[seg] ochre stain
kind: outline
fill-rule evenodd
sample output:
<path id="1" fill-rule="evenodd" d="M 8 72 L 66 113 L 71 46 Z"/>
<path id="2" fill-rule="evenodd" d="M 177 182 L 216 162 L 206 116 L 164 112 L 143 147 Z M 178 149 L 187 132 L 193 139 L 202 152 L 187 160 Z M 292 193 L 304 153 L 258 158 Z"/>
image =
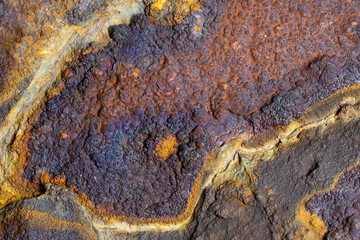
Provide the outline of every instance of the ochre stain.
<path id="1" fill-rule="evenodd" d="M 323 237 L 327 231 L 325 224 L 316 214 L 312 214 L 307 211 L 306 212 L 305 206 L 303 203 L 298 210 L 297 212 L 297 216 L 306 227 L 300 230 L 297 234 L 298 234 L 297 238 L 300 239 L 308 240 L 323 239 Z"/>
<path id="2" fill-rule="evenodd" d="M 158 1 L 152 4 L 151 7 L 152 9 L 156 8 L 160 10 L 162 10 L 164 7 L 164 3 L 165 5 L 166 0 L 158 0 Z"/>
<path id="3" fill-rule="evenodd" d="M 64 132 L 61 133 L 61 138 L 63 139 L 67 137 L 68 135 Z"/>
<path id="4" fill-rule="evenodd" d="M 164 161 L 175 151 L 177 142 L 177 138 L 175 136 L 169 135 L 160 141 L 157 145 L 154 151 L 154 154 L 159 160 Z"/>

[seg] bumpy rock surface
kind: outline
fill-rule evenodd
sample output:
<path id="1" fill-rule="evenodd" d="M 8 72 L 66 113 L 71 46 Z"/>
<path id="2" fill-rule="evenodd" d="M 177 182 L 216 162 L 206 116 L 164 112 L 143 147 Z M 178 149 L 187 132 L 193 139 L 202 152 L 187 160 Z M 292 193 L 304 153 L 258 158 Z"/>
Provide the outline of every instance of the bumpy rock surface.
<path id="1" fill-rule="evenodd" d="M 359 83 L 360 65 L 352 50 L 357 49 L 357 44 L 343 47 L 326 39 L 343 28 L 341 23 L 332 24 L 331 29 L 326 28 L 318 34 L 309 34 L 318 30 L 318 13 L 303 21 L 295 18 L 302 12 L 276 17 L 283 10 L 281 6 L 273 6 L 263 9 L 262 5 L 253 5 L 244 11 L 244 3 L 212 0 L 204 2 L 201 11 L 193 13 L 184 19 L 184 23 L 174 26 L 153 25 L 145 15 L 135 16 L 131 24 L 110 27 L 109 34 L 115 40 L 105 48 L 85 56 L 64 73 L 65 86 L 61 93 L 47 102 L 45 110 L 34 127 L 28 142 L 29 160 L 23 177 L 35 182 L 41 182 L 41 174 L 49 174 L 50 178 L 65 178 L 67 186 L 74 186 L 79 193 L 85 193 L 92 203 L 117 215 L 127 215 L 135 217 L 162 217 L 177 216 L 184 211 L 197 175 L 208 152 L 244 131 L 259 131 L 278 125 L 288 125 L 295 117 L 299 118 L 308 107 L 339 90 Z M 167 148 L 175 148 L 164 160 L 156 157 L 156 149 L 171 135 L 177 142 Z M 328 10 L 340 4 L 334 2 L 322 10 Z M 335 12 L 327 18 L 338 19 L 339 15 Z M 317 4 L 309 4 L 310 11 L 315 11 Z M 303 39 L 301 46 L 292 38 Z M 351 14 L 355 9 L 344 9 Z M 281 22 L 283 29 L 276 29 Z M 325 55 L 337 55 L 340 57 L 329 57 Z M 259 17 L 253 19 L 252 13 Z"/>
<path id="2" fill-rule="evenodd" d="M 70 41 L 100 22 L 108 13 L 116 1 L 87 1 L 53 3 L 43 0 L 40 5 L 14 1 L 0 2 L 0 88 L 4 98 L 0 103 L 0 123 L 5 127 L 17 103 L 23 113 L 33 94 L 37 104 L 29 118 L 12 125 L 16 129 L 8 142 L 0 137 L 0 180 L 8 178 L 7 185 L 20 183 L 40 190 L 36 193 L 29 189 L 28 198 L 19 199 L 17 189 L 9 191 L 11 203 L 0 210 L 0 239 L 266 239 L 360 239 L 359 185 L 360 169 L 356 164 L 359 159 L 359 100 L 357 93 L 360 80 L 360 6 L 358 1 L 320 0 L 304 1 L 251 1 L 210 0 L 202 1 L 144 1 L 144 13 L 133 16 L 129 24 L 113 25 L 109 29 L 107 43 L 90 42 L 81 56 L 75 55 L 70 63 L 59 62 L 64 70 L 57 80 L 51 73 L 43 81 L 54 81 L 53 86 L 41 85 L 47 62 L 40 66 L 32 59 L 30 73 L 19 73 L 18 90 L 8 96 L 5 90 L 14 89 L 9 81 L 11 72 L 26 65 L 26 58 L 19 58 L 19 45 L 30 49 L 24 56 L 46 53 L 50 49 L 30 48 L 35 41 L 45 40 L 52 34 L 46 22 L 60 22 L 52 25 L 72 34 L 59 51 L 74 43 Z M 218 157 L 227 150 L 234 151 L 233 160 L 222 169 L 214 167 L 210 174 L 208 166 L 225 160 Z M 31 92 L 34 86 L 54 87 L 46 95 Z M 233 150 L 231 143 L 241 136 L 248 141 Z M 180 224 L 181 215 L 192 209 L 189 218 Z M 41 16 L 47 7 L 53 9 L 54 15 Z M 8 174 L 6 169 L 14 166 L 19 172 Z M 34 21 L 29 15 L 33 11 L 41 14 Z M 241 181 L 240 175 L 248 176 L 248 182 Z M 2 196 L 8 186 L 4 185 L 0 190 Z M 44 20 L 43 27 L 38 26 L 39 18 Z M 129 10 L 132 1 L 123 8 Z M 19 113 L 15 118 L 26 118 Z"/>

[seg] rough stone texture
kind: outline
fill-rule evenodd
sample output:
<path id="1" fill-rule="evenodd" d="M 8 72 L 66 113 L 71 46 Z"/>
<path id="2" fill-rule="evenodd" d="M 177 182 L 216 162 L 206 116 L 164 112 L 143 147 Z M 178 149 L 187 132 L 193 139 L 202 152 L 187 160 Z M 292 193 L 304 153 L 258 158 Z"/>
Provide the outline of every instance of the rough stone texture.
<path id="1" fill-rule="evenodd" d="M 283 238 L 293 239 L 294 237 L 291 232 L 284 232 L 284 227 L 286 230 L 286 224 L 294 215 L 294 213 L 301 199 L 314 192 L 330 187 L 334 183 L 334 178 L 344 170 L 352 166 L 359 158 L 359 142 L 360 122 L 354 121 L 344 127 L 340 122 L 333 127 L 324 132 L 320 129 L 304 131 L 298 136 L 300 142 L 289 147 L 279 149 L 279 154 L 274 161 L 261 164 L 258 169 L 259 178 L 255 186 L 255 193 L 266 210 L 267 214 L 272 220 L 273 229 L 277 232 L 279 237 Z M 338 205 L 347 205 L 347 202 L 339 201 Z M 269 193 L 270 188 L 272 190 L 270 195 Z M 356 199 L 356 194 L 352 196 Z"/>
<path id="2" fill-rule="evenodd" d="M 219 186 L 214 186 L 205 190 L 191 222 L 183 230 L 164 232 L 121 233 L 99 232 L 99 236 L 107 236 L 102 239 L 261 239 L 305 239 L 298 235 L 293 223 L 296 213 L 295 211 L 300 201 L 313 192 L 328 188 L 332 185 L 336 176 L 341 174 L 334 190 L 313 196 L 306 204 L 308 210 L 317 214 L 324 220 L 329 230 L 326 239 L 332 239 L 336 236 L 342 236 L 336 239 L 358 239 L 358 229 L 356 224 L 357 214 L 359 166 L 341 175 L 343 170 L 353 165 L 359 159 L 360 121 L 356 119 L 346 124 L 339 118 L 335 123 L 324 131 L 322 127 L 318 127 L 302 132 L 298 137 L 301 141 L 294 143 L 281 145 L 279 152 L 275 159 L 270 162 L 260 162 L 257 172 L 258 178 L 254 185 L 242 186 L 235 182 L 225 182 Z M 66 200 L 69 195 L 60 194 L 65 196 L 55 201 L 46 197 L 52 205 L 74 205 Z M 37 206 L 35 211 L 45 211 L 58 217 L 58 213 L 68 215 L 72 211 L 51 211 L 51 207 L 45 206 L 41 210 Z M 32 198 L 32 202 L 43 206 L 38 198 Z M 18 209 L 15 207 L 3 209 L 3 213 L 9 213 L 9 209 Z"/>
<path id="3" fill-rule="evenodd" d="M 352 166 L 359 158 L 360 123 L 358 119 L 345 126 L 340 119 L 331 127 L 323 131 L 322 126 L 303 132 L 298 136 L 301 140 L 297 143 L 281 145 L 279 153 L 273 161 L 260 163 L 257 173 L 259 177 L 256 183 L 252 186 L 241 186 L 234 182 L 226 182 L 217 187 L 207 189 L 204 193 L 193 219 L 185 231 L 165 233 L 146 233 L 127 235 L 120 235 L 119 237 L 131 236 L 135 239 L 284 239 L 306 239 L 298 235 L 294 226 L 295 211 L 300 201 L 313 192 L 328 188 L 332 185 L 336 176 L 342 174 L 342 170 Z M 305 204 L 308 210 L 317 214 L 325 221 L 329 231 L 325 239 L 359 239 L 357 220 L 358 212 L 357 206 L 359 182 L 359 166 L 341 176 L 334 190 L 314 196 Z"/>
<path id="4" fill-rule="evenodd" d="M 87 240 L 96 239 L 96 234 L 89 219 L 88 219 L 71 192 L 61 189 L 55 187 L 51 187 L 46 194 L 38 198 L 25 199 L 12 203 L 4 209 L 0 211 L 1 220 L 0 233 L 0 239 L 32 240 L 33 239 L 67 239 L 65 240 L 82 239 Z"/>
<path id="5" fill-rule="evenodd" d="M 18 0 L 0 0 L 0 7 L 0 92 L 1 96 L 0 101 L 0 124 L 2 124 L 10 111 L 24 94 L 24 93 L 42 65 L 44 58 L 51 62 L 50 58 L 52 54 L 56 54 L 55 50 L 64 51 L 55 36 L 61 36 L 66 39 L 65 31 L 78 26 L 88 26 L 91 19 L 97 15 L 103 14 L 102 18 L 106 18 L 105 13 L 112 12 L 105 8 L 110 4 L 113 4 L 114 0 L 99 0 L 95 1 L 82 0 L 78 1 L 68 0 L 57 1 L 45 0 L 30 0 L 26 1 Z M 85 43 L 79 44 L 68 42 L 69 46 L 65 49 L 70 49 L 74 47 L 81 49 L 91 45 L 91 42 L 82 41 Z M 126 7 L 127 0 L 122 0 L 115 3 L 123 2 Z M 59 59 L 59 64 L 63 65 L 61 59 Z M 74 54 L 79 50 L 73 49 Z"/>
<path id="6" fill-rule="evenodd" d="M 358 166 L 343 174 L 339 179 L 334 189 L 330 191 L 316 195 L 309 200 L 306 204 L 307 210 L 318 215 L 326 224 L 328 231 L 324 239 L 357 239 L 360 235 L 360 167 Z"/>
<path id="7" fill-rule="evenodd" d="M 336 57 L 329 57 L 322 57 L 312 62 L 305 68 L 300 70 L 296 70 L 285 76 L 285 79 L 289 78 L 298 79 L 297 86 L 285 93 L 278 94 L 272 99 L 270 103 L 261 108 L 261 113 L 255 113 L 251 115 L 251 119 L 254 123 L 255 131 L 260 131 L 265 128 L 266 129 L 278 125 L 287 125 L 295 118 L 301 117 L 305 110 L 314 104 L 319 102 L 338 90 L 359 83 L 360 66 L 358 61 L 351 60 L 345 63 L 343 60 Z"/>
<path id="8" fill-rule="evenodd" d="M 145 13 L 151 17 L 155 22 L 165 25 L 172 25 L 181 23 L 186 15 L 188 15 L 190 12 L 199 10 L 201 5 L 201 1 L 197 0 L 165 0 L 167 1 L 159 0 L 161 1 L 155 0 L 144 0 L 145 8 Z"/>
<path id="9" fill-rule="evenodd" d="M 300 117 L 309 106 L 327 97 L 338 90 L 359 83 L 359 64 L 356 58 L 320 57 L 307 64 L 304 60 L 328 54 L 351 57 L 353 47 L 343 47 L 327 41 L 324 36 L 340 30 L 342 26 L 333 26 L 316 35 L 307 35 L 316 29 L 309 22 L 318 20 L 316 16 L 306 20 L 306 24 L 299 20 L 274 19 L 273 15 L 282 10 L 282 6 L 267 7 L 268 17 L 251 18 L 250 12 L 244 15 L 241 2 L 206 1 L 200 11 L 186 18 L 182 24 L 172 27 L 154 25 L 144 16 L 136 16 L 130 26 L 115 26 L 110 29 L 110 36 L 116 41 L 104 49 L 87 55 L 71 68 L 65 71 L 66 86 L 59 95 L 49 101 L 29 140 L 30 159 L 25 171 L 25 177 L 38 183 L 41 174 L 48 173 L 51 178 L 65 178 L 68 186 L 73 186 L 81 193 L 85 193 L 94 204 L 114 213 L 140 217 L 162 217 L 179 215 L 185 208 L 192 187 L 205 155 L 211 149 L 222 144 L 233 136 L 250 129 L 245 119 L 249 119 L 256 131 L 276 125 L 287 125 L 295 117 Z M 179 142 L 178 151 L 165 162 L 158 162 L 153 153 L 157 143 L 168 135 L 176 136 Z M 292 34 L 294 24 L 304 24 L 304 31 L 295 31 L 304 41 L 303 46 L 281 43 L 280 34 L 270 27 L 283 21 Z M 244 23 L 253 25 L 249 30 L 238 28 Z M 292 52 L 274 56 L 276 46 L 279 51 Z M 323 9 L 332 9 L 340 3 L 334 2 Z M 276 96 L 270 104 L 262 107 L 272 96 Z M 253 11 L 259 13 L 259 6 L 253 5 Z M 316 4 L 310 4 L 307 8 L 316 9 Z M 239 54 L 238 49 L 243 47 L 243 54 Z M 289 18 L 297 15 L 293 14 L 283 16 Z M 287 35 L 286 41 L 291 41 L 292 37 Z M 346 9 L 351 16 L 353 9 Z M 261 108 L 260 113 L 251 114 Z M 244 48 L 248 44 L 253 47 Z M 305 63 L 309 67 L 302 68 Z"/>
<path id="10" fill-rule="evenodd" d="M 348 19 L 339 16 L 338 11 L 340 7 L 351 17 L 358 10 L 337 1 L 331 1 L 317 12 L 318 2 L 311 2 L 304 8 L 275 3 L 265 7 L 261 3 L 248 6 L 246 2 L 213 0 L 204 2 L 201 10 L 186 17 L 182 23 L 173 27 L 153 24 L 145 15 L 135 16 L 130 26 L 112 26 L 108 32 L 115 41 L 102 49 L 85 56 L 64 72 L 65 86 L 61 93 L 47 102 L 45 110 L 31 132 L 28 144 L 30 157 L 23 176 L 36 183 L 41 183 L 42 174 L 48 174 L 52 178 L 64 178 L 68 187 L 73 186 L 80 193 L 86 194 L 92 203 L 116 215 L 126 215 L 136 217 L 164 217 L 177 216 L 184 211 L 196 177 L 209 150 L 221 145 L 240 133 L 254 130 L 258 132 L 279 125 L 287 125 L 295 118 L 299 118 L 308 107 L 324 99 L 339 90 L 359 83 L 360 66 L 356 57 L 357 41 L 345 46 L 328 40 L 347 28 Z M 175 136 L 178 141 L 177 150 L 165 161 L 159 161 L 154 154 L 155 147 L 167 136 Z M 322 19 L 321 10 L 328 13 L 327 19 Z M 312 18 L 300 18 L 308 14 Z M 351 31 L 357 36 L 357 28 Z M 302 44 L 294 40 L 302 38 Z"/>
<path id="11" fill-rule="evenodd" d="M 256 159 L 259 163 L 253 174 L 256 178 L 248 185 L 242 185 L 234 180 L 212 185 L 204 190 L 190 222 L 181 229 L 165 232 L 119 232 L 117 228 L 93 227 L 94 214 L 85 211 L 75 198 L 88 199 L 95 210 L 105 210 L 105 216 L 130 217 L 133 225 L 138 220 L 162 221 L 180 215 L 185 211 L 206 156 L 214 149 L 225 145 L 228 141 L 242 133 L 266 137 L 266 131 L 289 124 L 302 116 L 307 109 L 338 91 L 360 83 L 359 26 L 359 1 L 253 1 L 207 0 L 199 6 L 197 1 L 145 1 L 148 16 L 141 14 L 134 17 L 129 25 L 115 25 L 109 28 L 110 44 L 96 50 L 89 50 L 71 63 L 61 76 L 59 93 L 46 100 L 39 116 L 34 115 L 23 145 L 26 152 L 26 164 L 19 172 L 24 180 L 42 187 L 49 182 L 62 187 L 50 187 L 39 196 L 15 201 L 0 211 L 0 236 L 4 239 L 127 239 L 302 239 L 306 237 L 297 227 L 297 210 L 301 202 L 310 194 L 331 187 L 336 176 L 359 160 L 359 122 L 357 118 L 347 122 L 341 118 L 347 108 L 359 112 L 358 106 L 341 105 L 333 124 L 301 131 L 297 143 L 288 144 L 278 143 L 275 159 L 267 162 Z M 359 211 L 358 207 L 359 167 L 355 167 L 340 177 L 335 189 L 315 195 L 306 202 L 306 210 L 317 215 L 324 221 L 328 231 L 324 238 L 333 239 L 359 239 Z M 22 15 L 21 6 L 31 12 L 39 8 L 31 3 L 15 5 L 0 1 L 0 47 L 4 45 L 0 59 L 0 89 L 5 87 L 7 72 L 17 64 L 12 54 L 11 39 L 28 39 L 32 36 L 44 37 L 41 28 L 23 27 L 29 15 Z M 82 0 L 69 7 L 64 14 L 67 24 L 81 27 L 94 20 L 93 15 L 102 17 L 100 9 L 111 2 Z M 29 78 L 10 100 L 0 101 L 0 122 L 4 119 L 30 83 Z M 38 6 L 54 6 L 44 0 Z M 190 4 L 183 8 L 176 4 Z M 15 163 L 1 162 L 1 166 Z"/>
<path id="12" fill-rule="evenodd" d="M 77 4 L 72 7 L 66 14 L 66 16 L 68 20 L 71 24 L 78 25 L 84 22 L 89 19 L 89 17 L 95 13 L 104 6 L 107 2 L 106 0 L 95 0 L 93 1 L 81 0 L 77 2 Z"/>
<path id="13" fill-rule="evenodd" d="M 204 203 L 194 223 L 195 227 L 192 231 L 190 239 L 247 239 L 273 239 L 274 233 L 271 217 L 267 213 L 262 204 L 250 189 L 242 188 L 234 182 L 228 182 L 215 191 L 211 189 L 205 193 L 204 199 Z"/>

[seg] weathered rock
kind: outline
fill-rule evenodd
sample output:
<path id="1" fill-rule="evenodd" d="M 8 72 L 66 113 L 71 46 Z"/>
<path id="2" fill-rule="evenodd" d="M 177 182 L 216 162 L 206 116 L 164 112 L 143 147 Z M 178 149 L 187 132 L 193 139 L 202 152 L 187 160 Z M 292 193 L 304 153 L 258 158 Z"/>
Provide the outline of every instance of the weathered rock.
<path id="1" fill-rule="evenodd" d="M 358 169 L 355 165 L 359 159 L 358 133 L 360 66 L 359 35 L 359 5 L 357 1 L 251 1 L 209 0 L 203 2 L 179 0 L 148 0 L 136 4 L 132 1 L 66 1 L 62 3 L 48 1 L 21 3 L 14 0 L 0 3 L 0 46 L 4 46 L 0 60 L 0 90 L 3 97 L 0 101 L 0 171 L 1 236 L 5 239 L 120 239 L 314 239 L 329 238 L 358 239 Z M 326 193 L 317 193 L 331 187 L 338 176 L 337 186 Z M 47 16 L 45 9 L 52 9 L 56 14 Z M 146 14 L 137 14 L 140 8 Z"/>
<path id="2" fill-rule="evenodd" d="M 185 17 L 184 22 L 175 27 L 152 24 L 145 15 L 135 16 L 129 27 L 121 26 L 111 28 L 110 34 L 117 43 L 112 43 L 103 49 L 85 56 L 65 72 L 65 87 L 60 94 L 48 101 L 44 112 L 32 131 L 28 143 L 30 157 L 24 173 L 25 178 L 40 183 L 42 174 L 49 174 L 50 178 L 65 178 L 67 186 L 74 186 L 79 193 L 84 193 L 93 204 L 117 215 L 145 218 L 170 217 L 180 215 L 185 209 L 197 175 L 209 150 L 221 145 L 240 133 L 251 130 L 250 126 L 257 131 L 278 125 L 288 125 L 295 117 L 299 118 L 308 107 L 339 90 L 359 83 L 360 65 L 350 48 L 339 48 L 340 54 L 348 58 L 328 57 L 316 59 L 306 67 L 293 70 L 274 58 L 264 61 L 259 59 L 239 68 L 243 58 L 253 53 L 237 54 L 237 49 L 231 45 L 236 41 L 245 40 L 261 41 L 265 49 L 272 48 L 271 34 L 276 34 L 268 27 L 270 41 L 242 35 L 237 26 L 245 21 L 241 18 L 231 22 L 228 15 L 240 15 L 242 5 L 237 2 L 205 1 L 201 11 Z M 176 137 L 178 148 L 166 161 L 159 161 L 154 152 L 158 144 L 169 136 Z M 312 57 L 311 44 L 304 46 L 304 59 Z M 332 54 L 336 45 L 324 45 L 324 54 Z M 259 65 L 264 69 L 247 76 L 246 72 Z M 300 67 L 304 62 L 295 62 L 291 55 L 286 60 Z M 275 23 L 263 16 L 263 25 Z M 322 37 L 309 37 L 313 40 L 323 42 Z M 289 45 L 279 45 L 279 49 L 289 49 Z M 264 106 L 265 101 L 272 98 L 273 102 Z M 269 12 L 277 12 L 278 8 L 271 8 Z M 308 34 L 298 33 L 305 39 Z M 275 68 L 277 72 L 270 72 L 269 68 Z M 282 77 L 280 72 L 290 72 Z M 249 124 L 245 119 L 249 119 L 254 125 Z M 260 50 L 255 46 L 252 51 Z M 213 21 L 216 17 L 222 21 Z"/>
<path id="3" fill-rule="evenodd" d="M 24 199 L 13 203 L 1 210 L 0 215 L 1 222 L 0 239 L 50 239 L 96 239 L 96 232 L 93 227 L 91 221 L 87 217 L 83 210 L 79 205 L 75 197 L 70 191 L 55 187 L 49 187 L 48 191 L 43 195 L 37 198 Z"/>
<path id="4" fill-rule="evenodd" d="M 325 223 L 328 231 L 325 237 L 327 239 L 357 239 L 360 235 L 360 228 L 359 224 L 360 216 L 359 206 L 360 194 L 360 185 L 359 181 L 360 177 L 360 167 L 358 166 L 346 172 L 339 178 L 334 189 L 327 192 L 318 194 L 313 197 L 306 203 L 306 207 L 309 212 L 317 214 Z"/>

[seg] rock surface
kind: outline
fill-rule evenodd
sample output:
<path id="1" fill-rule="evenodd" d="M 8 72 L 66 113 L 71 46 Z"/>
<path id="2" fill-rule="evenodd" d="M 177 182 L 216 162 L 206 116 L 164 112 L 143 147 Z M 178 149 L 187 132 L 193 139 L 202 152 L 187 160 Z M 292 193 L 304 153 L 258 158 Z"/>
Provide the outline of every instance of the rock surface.
<path id="1" fill-rule="evenodd" d="M 23 3 L 8 0 L 0 3 L 1 45 L 3 53 L 0 58 L 0 112 L 1 220 L 0 239 L 297 239 L 359 239 L 359 147 L 360 40 L 360 4 L 356 1 L 234 1 L 222 0 L 190 1 L 175 0 L 141 1 L 96 1 Z M 45 15 L 46 9 L 52 9 L 54 15 Z"/>

